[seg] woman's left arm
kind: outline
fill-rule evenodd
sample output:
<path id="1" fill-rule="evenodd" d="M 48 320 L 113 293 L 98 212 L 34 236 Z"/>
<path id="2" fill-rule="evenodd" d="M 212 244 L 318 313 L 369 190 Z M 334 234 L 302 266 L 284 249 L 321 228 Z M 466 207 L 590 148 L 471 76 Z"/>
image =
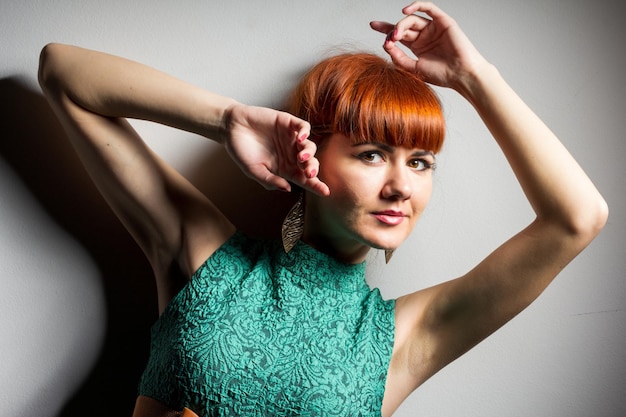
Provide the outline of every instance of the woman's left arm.
<path id="1" fill-rule="evenodd" d="M 399 311 L 403 312 L 399 324 L 408 328 L 410 353 L 404 356 L 413 370 L 420 368 L 418 384 L 489 335 L 529 305 L 570 261 L 591 242 L 605 224 L 608 214 L 606 203 L 592 182 L 554 134 L 528 107 L 502 78 L 496 68 L 485 60 L 461 31 L 456 22 L 431 3 L 416 2 L 402 11 L 408 16 L 395 25 L 372 21 L 371 28 L 388 34 L 384 47 L 396 65 L 412 71 L 419 71 L 427 82 L 455 89 L 473 105 L 503 151 L 536 215 L 536 219 L 527 227 L 497 249 L 476 267 L 464 276 L 398 300 Z M 415 53 L 419 59 L 411 58 L 396 46 L 395 42 L 401 42 Z M 427 14 L 430 18 L 413 15 L 418 11 Z"/>

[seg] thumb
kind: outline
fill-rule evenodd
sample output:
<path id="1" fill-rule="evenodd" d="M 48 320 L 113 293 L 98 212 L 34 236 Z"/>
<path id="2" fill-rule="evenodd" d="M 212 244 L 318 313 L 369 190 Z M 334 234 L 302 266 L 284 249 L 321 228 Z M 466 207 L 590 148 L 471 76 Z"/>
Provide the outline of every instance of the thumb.
<path id="1" fill-rule="evenodd" d="M 291 192 L 291 186 L 289 182 L 283 178 L 279 176 L 272 173 L 265 165 L 259 164 L 259 165 L 252 166 L 248 172 L 248 176 L 255 180 L 262 185 L 265 189 L 270 190 L 277 190 L 287 192 Z"/>

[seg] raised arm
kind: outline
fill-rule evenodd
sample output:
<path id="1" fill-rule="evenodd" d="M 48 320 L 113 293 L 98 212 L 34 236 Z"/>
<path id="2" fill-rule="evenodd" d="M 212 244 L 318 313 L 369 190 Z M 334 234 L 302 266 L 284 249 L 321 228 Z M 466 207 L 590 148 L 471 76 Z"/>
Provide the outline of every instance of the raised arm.
<path id="1" fill-rule="evenodd" d="M 161 308 L 167 303 L 180 283 L 174 282 L 173 271 L 180 271 L 183 278 L 188 278 L 203 261 L 233 233 L 234 227 L 199 191 L 149 149 L 127 122 L 126 117 L 149 120 L 196 133 L 223 143 L 242 170 L 268 188 L 289 190 L 289 181 L 322 194 L 327 193 L 327 187 L 316 178 L 317 163 L 314 144 L 308 140 L 309 127 L 307 123 L 288 114 L 265 108 L 246 106 L 189 84 L 147 66 L 115 56 L 67 45 L 51 44 L 42 50 L 39 73 L 40 83 L 45 94 L 67 132 L 73 145 L 91 177 L 107 201 L 147 255 L 156 273 Z"/>
<path id="2" fill-rule="evenodd" d="M 372 22 L 372 28 L 387 34 L 384 47 L 396 65 L 421 73 L 427 82 L 455 89 L 473 105 L 504 153 L 536 214 L 536 219 L 525 229 L 504 244 L 464 276 L 398 300 L 398 315 L 404 342 L 401 366 L 410 371 L 405 376 L 413 389 L 434 373 L 493 332 L 530 304 L 552 280 L 599 232 L 605 224 L 608 213 L 606 203 L 585 173 L 556 137 L 506 83 L 495 68 L 482 57 L 462 32 L 455 21 L 431 3 L 416 2 L 402 10 L 407 16 L 395 25 L 383 22 Z M 395 45 L 399 41 L 412 50 L 419 59 L 411 58 Z M 417 11 L 426 13 L 429 18 L 413 15 Z"/>

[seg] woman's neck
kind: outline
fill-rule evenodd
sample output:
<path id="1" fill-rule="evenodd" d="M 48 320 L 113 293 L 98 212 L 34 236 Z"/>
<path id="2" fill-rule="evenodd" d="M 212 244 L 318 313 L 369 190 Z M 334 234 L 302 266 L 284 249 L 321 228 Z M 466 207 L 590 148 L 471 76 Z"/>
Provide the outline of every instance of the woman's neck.
<path id="1" fill-rule="evenodd" d="M 365 259 L 371 247 L 364 244 L 358 243 L 353 240 L 342 239 L 338 238 L 330 238 L 322 234 L 309 232 L 305 227 L 305 231 L 301 240 L 305 243 L 319 251 L 328 255 L 344 263 L 357 264 L 362 263 Z"/>

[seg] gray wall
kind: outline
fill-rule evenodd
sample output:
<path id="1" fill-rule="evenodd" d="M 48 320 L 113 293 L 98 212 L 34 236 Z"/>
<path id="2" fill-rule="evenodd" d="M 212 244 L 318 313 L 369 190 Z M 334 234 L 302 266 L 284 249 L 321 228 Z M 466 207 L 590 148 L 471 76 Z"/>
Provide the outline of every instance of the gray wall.
<path id="1" fill-rule="evenodd" d="M 403 0 L 233 1 L 58 1 L 31 0 L 0 3 L 0 415 L 19 416 L 130 415 L 136 383 L 146 356 L 149 326 L 157 312 L 148 263 L 91 186 L 35 85 L 39 49 L 49 41 L 72 43 L 133 58 L 247 103 L 278 106 L 303 69 L 338 46 L 381 52 L 382 37 L 368 29 L 369 19 L 398 20 Z M 612 215 L 602 235 L 563 272 L 539 300 L 502 330 L 428 381 L 398 410 L 397 416 L 624 416 L 626 376 L 626 233 L 625 163 L 626 99 L 623 40 L 625 34 L 618 1 L 585 1 L 441 0 L 439 5 L 456 18 L 474 42 L 568 146 L 608 200 Z M 452 92 L 440 92 L 449 123 L 448 141 L 438 163 L 433 201 L 411 238 L 400 248 L 389 266 L 380 254 L 372 254 L 367 278 L 390 298 L 463 274 L 504 240 L 532 219 L 532 214 L 502 156 L 471 108 Z M 257 195 L 253 186 L 232 190 L 230 179 L 243 182 L 229 164 L 221 161 L 222 152 L 206 140 L 167 128 L 135 123 L 148 142 L 162 155 L 228 209 L 220 195 Z M 255 208 L 249 196 L 239 221 L 247 222 L 247 211 Z M 84 407 L 101 411 L 90 415 Z"/>

